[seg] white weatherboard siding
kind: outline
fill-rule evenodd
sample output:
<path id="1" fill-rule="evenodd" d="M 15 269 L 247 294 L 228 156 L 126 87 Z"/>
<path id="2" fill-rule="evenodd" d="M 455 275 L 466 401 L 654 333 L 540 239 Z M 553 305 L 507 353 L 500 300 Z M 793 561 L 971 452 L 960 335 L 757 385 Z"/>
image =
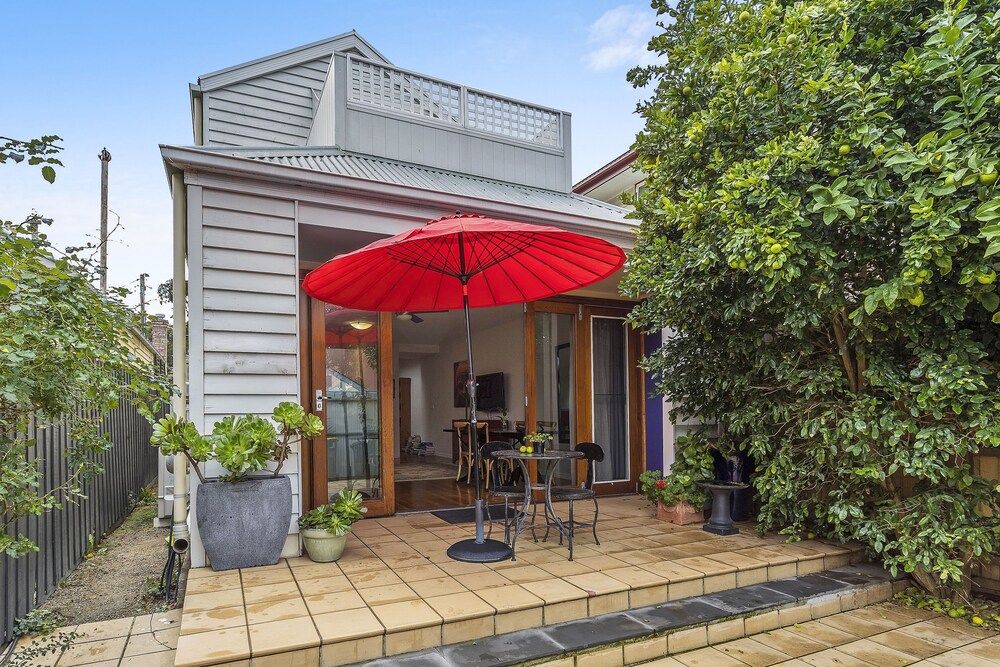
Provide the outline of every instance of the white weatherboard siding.
<path id="1" fill-rule="evenodd" d="M 250 413 L 268 416 L 280 401 L 298 402 L 298 326 L 296 232 L 296 203 L 292 201 L 190 186 L 189 232 L 191 373 L 190 387 L 192 419 L 205 431 L 210 431 L 215 422 L 226 416 Z M 299 453 L 297 445 L 281 471 L 290 478 L 293 496 L 293 515 L 284 555 L 298 554 L 296 519 L 300 511 Z M 192 562 L 196 567 L 206 564 L 199 538 L 193 541 Z M 222 469 L 215 463 L 206 470 L 209 477 L 222 473 Z"/>
<path id="2" fill-rule="evenodd" d="M 204 94 L 205 137 L 209 146 L 304 146 L 309 135 L 319 98 L 325 85 L 331 57 L 325 57 L 212 90 Z"/>

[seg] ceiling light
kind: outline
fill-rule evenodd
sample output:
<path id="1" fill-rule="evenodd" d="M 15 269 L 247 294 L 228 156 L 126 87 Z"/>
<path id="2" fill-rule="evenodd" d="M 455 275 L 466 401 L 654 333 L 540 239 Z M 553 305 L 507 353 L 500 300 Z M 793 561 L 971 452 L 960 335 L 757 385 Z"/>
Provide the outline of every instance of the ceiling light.
<path id="1" fill-rule="evenodd" d="M 366 330 L 372 327 L 374 324 L 373 322 L 365 320 L 355 320 L 349 322 L 350 326 L 358 330 Z"/>
<path id="2" fill-rule="evenodd" d="M 413 318 L 413 314 L 408 312 L 401 312 L 396 315 L 398 320 L 405 321 L 411 321 Z"/>

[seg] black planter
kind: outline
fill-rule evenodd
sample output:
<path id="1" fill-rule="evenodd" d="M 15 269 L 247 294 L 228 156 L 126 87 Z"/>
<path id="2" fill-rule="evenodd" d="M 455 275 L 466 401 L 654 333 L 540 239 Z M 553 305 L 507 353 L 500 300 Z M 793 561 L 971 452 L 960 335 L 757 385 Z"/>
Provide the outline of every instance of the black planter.
<path id="1" fill-rule="evenodd" d="M 737 451 L 728 457 L 724 457 L 717 451 L 713 451 L 715 480 L 749 485 L 754 467 L 752 462 L 747 453 L 742 451 Z M 734 521 L 744 521 L 750 518 L 753 499 L 753 491 L 750 487 L 734 489 L 730 496 L 730 513 Z"/>
<path id="2" fill-rule="evenodd" d="M 211 481 L 198 486 L 196 518 L 203 545 L 213 570 L 225 570 L 276 564 L 279 560 L 291 523 L 292 498 L 290 482 L 286 476 L 256 478 L 234 483 L 219 481 Z"/>

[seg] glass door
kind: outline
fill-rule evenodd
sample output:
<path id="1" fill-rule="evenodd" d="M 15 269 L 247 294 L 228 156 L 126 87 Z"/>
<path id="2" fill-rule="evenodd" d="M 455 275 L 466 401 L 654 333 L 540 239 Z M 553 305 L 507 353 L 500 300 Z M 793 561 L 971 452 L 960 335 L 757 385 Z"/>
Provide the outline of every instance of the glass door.
<path id="1" fill-rule="evenodd" d="M 347 309 L 311 300 L 308 325 L 310 333 L 309 358 L 310 380 L 308 390 L 312 410 L 326 425 L 325 435 L 311 442 L 308 500 L 310 507 L 331 501 L 342 489 L 354 489 L 363 495 L 370 515 L 392 513 L 392 455 L 394 436 L 392 393 L 391 322 L 386 322 L 387 314 Z"/>
<path id="2" fill-rule="evenodd" d="M 533 423 L 529 425 L 528 431 L 543 432 L 551 435 L 550 446 L 559 449 L 571 450 L 578 444 L 576 418 L 577 393 L 576 389 L 577 375 L 575 359 L 576 353 L 575 343 L 577 315 L 573 309 L 568 312 L 554 312 L 538 310 L 534 311 L 534 377 L 535 399 Z M 562 465 L 557 469 L 554 479 L 557 484 L 576 484 L 576 465 Z"/>

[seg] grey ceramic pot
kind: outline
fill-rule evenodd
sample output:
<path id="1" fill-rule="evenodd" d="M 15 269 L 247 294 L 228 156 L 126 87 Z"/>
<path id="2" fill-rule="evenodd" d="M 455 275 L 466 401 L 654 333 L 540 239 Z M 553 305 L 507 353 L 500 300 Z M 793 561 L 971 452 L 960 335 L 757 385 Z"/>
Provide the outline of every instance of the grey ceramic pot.
<path id="1" fill-rule="evenodd" d="M 279 560 L 290 526 L 292 503 L 291 484 L 286 476 L 253 478 L 234 483 L 213 480 L 197 487 L 197 522 L 203 545 L 213 570 L 225 570 L 276 564 Z"/>

